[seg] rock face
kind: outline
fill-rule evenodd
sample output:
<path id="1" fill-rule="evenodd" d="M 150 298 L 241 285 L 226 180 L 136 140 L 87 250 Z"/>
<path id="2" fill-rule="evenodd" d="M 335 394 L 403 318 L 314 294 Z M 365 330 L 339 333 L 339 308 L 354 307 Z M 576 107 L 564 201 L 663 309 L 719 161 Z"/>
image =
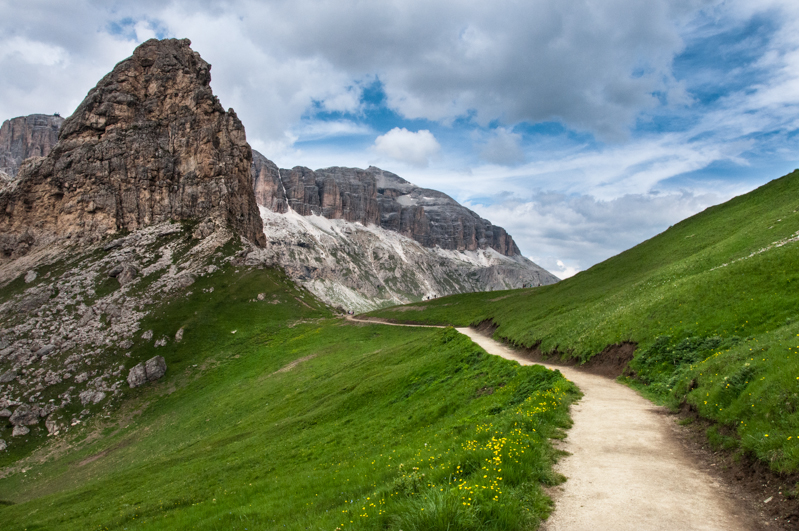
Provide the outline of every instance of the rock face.
<path id="1" fill-rule="evenodd" d="M 417 241 L 396 232 L 373 225 L 366 226 L 341 219 L 329 219 L 317 215 L 303 216 L 292 209 L 283 215 L 261 206 L 267 240 L 266 248 L 253 250 L 245 259 L 248 265 L 279 264 L 290 278 L 301 284 L 323 301 L 346 310 L 366 311 L 389 305 L 418 301 L 426 298 L 466 292 L 500 290 L 557 283 L 557 278 L 522 256 L 505 256 L 492 248 L 464 251 L 425 247 Z"/>
<path id="2" fill-rule="evenodd" d="M 19 117 L 7 120 L 0 127 L 0 171 L 12 178 L 16 177 L 22 161 L 31 157 L 46 157 L 57 143 L 59 130 L 65 119 L 58 115 L 33 114 L 28 116 Z"/>
<path id="3" fill-rule="evenodd" d="M 257 244 L 265 244 L 261 223 L 252 189 L 250 171 L 252 156 L 242 124 L 232 110 L 225 112 L 210 88 L 210 65 L 191 49 L 189 40 L 152 40 L 141 44 L 131 57 L 121 62 L 92 89 L 73 115 L 62 124 L 58 143 L 46 157 L 29 159 L 23 163 L 15 180 L 0 193 L 0 258 L 12 259 L 27 253 L 31 248 L 63 240 L 73 243 L 91 243 L 118 231 L 135 229 L 170 220 L 211 219 L 219 225 L 226 225 Z"/>
<path id="4" fill-rule="evenodd" d="M 307 168 L 281 169 L 254 150 L 251 174 L 257 203 L 275 212 L 284 213 L 290 208 L 303 216 L 320 215 L 330 219 L 341 219 L 366 225 L 371 224 L 402 234 L 429 248 L 438 247 L 446 250 L 471 251 L 490 248 L 506 256 L 515 256 L 521 253 L 512 238 L 503 228 L 493 225 L 445 194 L 437 191 L 418 187 L 392 173 L 373 167 L 364 170 L 352 168 L 333 167 L 314 171 Z"/>

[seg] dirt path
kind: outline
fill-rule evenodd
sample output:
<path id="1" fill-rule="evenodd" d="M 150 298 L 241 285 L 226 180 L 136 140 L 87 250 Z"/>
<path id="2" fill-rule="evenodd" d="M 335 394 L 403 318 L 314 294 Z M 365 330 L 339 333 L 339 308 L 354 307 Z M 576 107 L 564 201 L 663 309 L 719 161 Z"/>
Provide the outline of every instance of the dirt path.
<path id="1" fill-rule="evenodd" d="M 582 372 L 573 368 L 558 366 L 559 370 L 580 388 L 585 397 L 570 409 L 574 424 L 560 448 L 571 454 L 560 461 L 555 469 L 569 479 L 551 492 L 556 502 L 554 514 L 543 524 L 544 531 L 646 531 L 663 530 L 676 531 L 697 530 L 742 531 L 762 528 L 745 509 L 735 504 L 728 490 L 699 468 L 672 433 L 671 420 L 664 409 L 654 405 L 629 388 L 607 378 Z M 472 329 L 458 328 L 459 332 L 466 335 L 488 352 L 526 365 L 532 363 L 503 345 Z"/>

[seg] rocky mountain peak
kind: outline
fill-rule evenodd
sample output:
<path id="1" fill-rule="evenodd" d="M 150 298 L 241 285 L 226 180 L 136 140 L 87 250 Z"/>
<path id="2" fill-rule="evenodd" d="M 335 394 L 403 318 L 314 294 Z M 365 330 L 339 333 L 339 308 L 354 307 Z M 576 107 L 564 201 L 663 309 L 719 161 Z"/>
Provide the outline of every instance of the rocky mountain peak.
<path id="1" fill-rule="evenodd" d="M 26 158 L 47 156 L 58 141 L 59 130 L 65 119 L 58 115 L 33 114 L 28 116 L 23 116 L 4 121 L 0 129 L 0 173 L 4 173 L 8 179 L 16 177 L 21 164 Z"/>
<path id="2" fill-rule="evenodd" d="M 243 126 L 232 109 L 225 111 L 210 88 L 210 65 L 191 49 L 189 39 L 152 40 L 142 43 L 129 58 L 121 62 L 92 89 L 73 115 L 64 122 L 57 143 L 46 157 L 28 160 L 21 166 L 17 179 L 0 194 L 0 258 L 13 258 L 26 254 L 31 248 L 57 241 L 94 242 L 121 230 L 132 230 L 170 220 L 203 220 L 204 232 L 225 224 L 260 246 L 266 243 L 249 175 L 252 157 Z"/>

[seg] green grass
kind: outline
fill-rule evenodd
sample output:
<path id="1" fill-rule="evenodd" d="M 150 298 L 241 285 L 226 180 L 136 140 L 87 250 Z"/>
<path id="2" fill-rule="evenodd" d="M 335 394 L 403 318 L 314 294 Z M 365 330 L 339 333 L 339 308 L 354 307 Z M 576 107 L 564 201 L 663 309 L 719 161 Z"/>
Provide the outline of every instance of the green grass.
<path id="1" fill-rule="evenodd" d="M 632 366 L 638 374 L 637 386 L 655 400 L 675 405 L 685 401 L 698 407 L 703 416 L 718 421 L 739 435 L 741 447 L 782 471 L 799 471 L 799 417 L 793 404 L 799 389 L 799 362 L 796 354 L 799 313 L 799 241 L 787 242 L 799 234 L 799 170 L 758 189 L 678 223 L 660 235 L 557 284 L 533 289 L 460 295 L 369 313 L 383 318 L 424 323 L 446 323 L 463 326 L 489 320 L 498 325 L 497 336 L 515 344 L 585 361 L 611 344 L 629 341 L 639 344 Z M 746 357 L 758 351 L 764 355 Z"/>
<path id="2" fill-rule="evenodd" d="M 448 529 L 456 521 L 460 529 L 532 529 L 552 508 L 541 486 L 559 482 L 551 467 L 557 455 L 548 441 L 569 425 L 568 406 L 578 393 L 560 374 L 538 367 L 525 367 L 490 355 L 452 329 L 436 330 L 349 324 L 335 317 L 308 293 L 291 285 L 279 271 L 227 267 L 194 283 L 187 293 L 166 299 L 141 326 L 171 340 L 158 350 L 141 340 L 132 347 L 133 361 L 161 354 L 168 363 L 167 375 L 156 383 L 128 391 L 112 412 L 44 443 L 0 482 L 0 507 L 3 529 L 400 529 Z M 185 331 L 181 343 L 172 340 L 180 327 Z"/>

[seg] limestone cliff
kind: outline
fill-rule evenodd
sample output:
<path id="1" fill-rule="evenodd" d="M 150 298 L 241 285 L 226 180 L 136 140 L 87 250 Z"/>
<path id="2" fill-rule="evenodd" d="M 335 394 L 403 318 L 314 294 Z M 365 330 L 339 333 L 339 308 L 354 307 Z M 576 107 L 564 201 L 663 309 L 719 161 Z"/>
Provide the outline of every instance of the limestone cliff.
<path id="1" fill-rule="evenodd" d="M 170 220 L 206 220 L 205 226 L 227 225 L 260 246 L 266 241 L 250 181 L 251 150 L 246 140 L 244 128 L 232 109 L 225 112 L 210 88 L 210 65 L 190 48 L 190 40 L 151 40 L 140 45 L 129 58 L 121 62 L 93 88 L 75 112 L 63 123 L 57 144 L 47 156 L 24 161 L 15 180 L 0 193 L 0 260 L 25 255 L 29 249 L 56 241 L 91 243 L 121 230 L 132 230 Z"/>
<path id="2" fill-rule="evenodd" d="M 373 167 L 365 169 L 334 167 L 314 171 L 304 167 L 281 169 L 259 153 L 254 152 L 252 175 L 257 202 L 276 212 L 285 213 L 288 206 L 301 215 L 320 215 L 330 219 L 341 219 L 366 225 L 371 224 L 402 234 L 429 248 L 439 247 L 446 250 L 473 251 L 490 248 L 506 256 L 516 256 L 521 253 L 512 238 L 503 228 L 494 225 L 458 203 L 446 194 L 433 190 L 418 187 L 392 173 Z"/>
<path id="3" fill-rule="evenodd" d="M 0 129 L 0 173 L 4 173 L 11 178 L 16 177 L 22 161 L 31 157 L 42 157 L 47 156 L 55 145 L 58 139 L 59 130 L 64 121 L 62 117 L 58 115 L 33 114 L 33 115 L 19 117 L 4 121 Z"/>
<path id="4" fill-rule="evenodd" d="M 314 171 L 304 167 L 282 169 L 254 150 L 252 173 L 253 188 L 261 210 L 267 242 L 265 248 L 247 256 L 250 264 L 271 263 L 281 266 L 288 275 L 330 305 L 350 310 L 362 311 L 456 293 L 510 289 L 552 284 L 558 281 L 556 277 L 521 255 L 511 236 L 441 192 L 419 187 L 392 173 L 373 167 L 362 169 L 334 167 Z"/>

